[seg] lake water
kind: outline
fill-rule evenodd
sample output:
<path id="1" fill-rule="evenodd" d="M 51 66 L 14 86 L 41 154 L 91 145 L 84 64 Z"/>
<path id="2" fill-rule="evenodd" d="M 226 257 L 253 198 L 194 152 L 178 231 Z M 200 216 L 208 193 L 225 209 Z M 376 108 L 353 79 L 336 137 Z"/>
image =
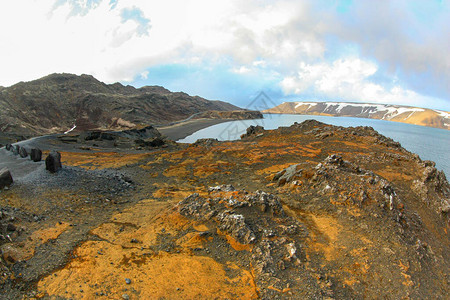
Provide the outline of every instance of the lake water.
<path id="1" fill-rule="evenodd" d="M 435 162 L 438 169 L 443 170 L 448 178 L 450 178 L 450 130 L 447 130 L 380 120 L 344 117 L 336 117 L 286 114 L 264 114 L 264 119 L 232 121 L 211 126 L 207 128 L 200 130 L 189 136 L 178 141 L 184 143 L 192 143 L 201 138 L 216 138 L 219 140 L 234 140 L 239 139 L 241 134 L 251 125 L 258 125 L 262 126 L 266 129 L 275 129 L 281 126 L 289 126 L 296 122 L 300 123 L 309 119 L 314 119 L 321 122 L 334 125 L 347 127 L 354 126 L 371 126 L 380 133 L 397 141 L 407 150 L 418 154 L 424 160 L 431 160 Z"/>

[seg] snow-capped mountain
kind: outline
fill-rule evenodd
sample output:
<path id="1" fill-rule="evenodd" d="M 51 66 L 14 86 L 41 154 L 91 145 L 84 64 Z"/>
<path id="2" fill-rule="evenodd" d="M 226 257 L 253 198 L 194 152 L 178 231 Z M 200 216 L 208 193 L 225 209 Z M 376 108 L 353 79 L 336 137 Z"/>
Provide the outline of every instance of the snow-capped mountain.
<path id="1" fill-rule="evenodd" d="M 275 107 L 262 112 L 265 113 L 283 113 L 292 114 L 317 115 L 355 117 L 377 119 L 413 124 L 445 129 L 450 129 L 450 113 L 444 111 L 422 108 L 395 105 L 381 104 L 373 104 L 342 102 L 285 102 Z"/>

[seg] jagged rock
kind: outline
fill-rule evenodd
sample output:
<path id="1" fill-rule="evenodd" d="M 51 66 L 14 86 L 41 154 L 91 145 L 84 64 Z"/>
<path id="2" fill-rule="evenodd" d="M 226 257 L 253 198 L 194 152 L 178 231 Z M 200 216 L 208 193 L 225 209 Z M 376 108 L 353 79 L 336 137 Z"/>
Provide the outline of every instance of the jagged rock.
<path id="1" fill-rule="evenodd" d="M 27 151 L 24 147 L 20 146 L 19 149 L 19 153 L 20 157 L 25 158 L 28 156 L 28 152 Z"/>
<path id="2" fill-rule="evenodd" d="M 277 197 L 271 194 L 261 191 L 257 191 L 255 192 L 257 193 L 248 195 L 244 198 L 253 206 L 259 207 L 262 212 L 268 212 L 270 211 L 273 215 L 277 215 L 284 216 L 285 214 L 281 204 L 277 198 Z"/>
<path id="3" fill-rule="evenodd" d="M 159 147 L 165 144 L 165 140 L 160 137 L 154 137 L 156 138 L 151 138 L 143 140 L 144 139 L 139 139 L 135 140 L 135 144 L 141 147 Z"/>
<path id="4" fill-rule="evenodd" d="M 278 173 L 274 176 L 273 180 L 278 182 L 280 186 L 293 182 L 302 182 L 303 189 L 309 189 L 316 195 L 325 195 L 333 197 L 335 203 L 347 203 L 361 207 L 369 202 L 368 199 L 373 200 L 382 208 L 386 207 L 396 215 L 396 219 L 400 218 L 400 211 L 396 208 L 404 206 L 403 205 L 393 186 L 390 182 L 368 170 L 361 169 L 358 165 L 345 160 L 339 155 L 334 154 L 329 156 L 313 168 L 307 167 L 300 169 L 299 165 L 293 165 Z M 423 186 L 419 181 L 416 186 Z"/>
<path id="5" fill-rule="evenodd" d="M 46 166 L 46 170 L 51 171 L 49 172 L 54 173 L 56 172 L 60 169 L 62 168 L 61 159 L 61 155 L 59 152 L 55 151 L 51 151 L 47 157 L 46 156 L 45 162 Z"/>
<path id="6" fill-rule="evenodd" d="M 292 181 L 292 179 L 295 175 L 299 175 L 302 171 L 303 170 L 299 168 L 300 164 L 296 164 L 291 166 L 279 172 L 273 177 L 273 181 L 278 181 L 278 185 L 282 185 L 288 182 Z"/>
<path id="7" fill-rule="evenodd" d="M 36 148 L 32 148 L 30 154 L 30 159 L 35 162 L 38 162 L 42 160 L 42 151 L 40 149 Z"/>
<path id="8" fill-rule="evenodd" d="M 4 187 L 8 187 L 13 183 L 13 179 L 10 172 L 7 168 L 2 168 L 4 169 L 0 169 L 0 189 L 3 189 Z"/>
<path id="9" fill-rule="evenodd" d="M 186 198 L 178 204 L 180 214 L 193 217 L 197 219 L 204 220 L 208 220 L 218 213 L 211 208 L 210 204 L 204 198 L 200 197 L 198 193 L 194 193 Z"/>
<path id="10" fill-rule="evenodd" d="M 264 132 L 264 127 L 258 125 L 256 126 L 251 125 L 251 126 L 247 128 L 246 133 L 241 135 L 241 139 L 254 135 L 259 134 Z"/>
<path id="11" fill-rule="evenodd" d="M 418 195 L 420 199 L 428 205 L 432 205 L 438 213 L 447 213 L 450 209 L 450 185 L 447 180 L 445 175 L 442 171 L 438 171 L 435 167 L 435 163 L 431 161 L 424 161 L 420 163 L 423 168 L 422 175 L 419 180 L 414 180 L 410 188 Z"/>
<path id="12" fill-rule="evenodd" d="M 293 259 L 291 258 L 295 257 L 296 251 L 297 253 L 297 247 L 296 249 L 295 243 L 288 243 L 290 244 L 286 244 L 286 249 L 288 253 L 287 258 L 289 259 Z"/>
<path id="13" fill-rule="evenodd" d="M 213 187 L 209 187 L 208 190 L 209 192 L 218 191 L 223 191 L 228 192 L 237 190 L 232 186 L 234 185 L 229 184 L 227 185 L 222 185 Z"/>
<path id="14" fill-rule="evenodd" d="M 238 214 L 233 214 L 229 212 L 222 212 L 216 217 L 220 223 L 219 228 L 224 231 L 228 232 L 242 244 L 249 244 L 253 243 L 257 239 L 255 235 L 251 229 L 245 221 L 245 216 Z"/>

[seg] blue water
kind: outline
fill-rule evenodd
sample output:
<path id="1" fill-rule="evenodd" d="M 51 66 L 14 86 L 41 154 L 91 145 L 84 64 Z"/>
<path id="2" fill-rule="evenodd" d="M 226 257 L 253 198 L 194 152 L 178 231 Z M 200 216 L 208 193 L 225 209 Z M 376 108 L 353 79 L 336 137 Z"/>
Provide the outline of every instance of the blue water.
<path id="1" fill-rule="evenodd" d="M 309 115 L 277 114 L 265 114 L 264 119 L 232 121 L 211 126 L 207 128 L 200 130 L 189 136 L 178 141 L 184 143 L 192 143 L 201 138 L 216 138 L 219 140 L 235 140 L 240 138 L 240 137 L 250 125 L 258 125 L 262 126 L 266 129 L 275 129 L 281 126 L 289 126 L 296 122 L 300 123 L 309 119 L 314 119 L 324 123 L 340 126 L 348 127 L 353 126 L 371 126 L 380 133 L 397 141 L 407 150 L 418 154 L 424 160 L 431 160 L 435 162 L 437 168 L 443 170 L 448 178 L 450 178 L 450 130 L 447 130 L 380 120 L 344 117 L 313 116 Z"/>

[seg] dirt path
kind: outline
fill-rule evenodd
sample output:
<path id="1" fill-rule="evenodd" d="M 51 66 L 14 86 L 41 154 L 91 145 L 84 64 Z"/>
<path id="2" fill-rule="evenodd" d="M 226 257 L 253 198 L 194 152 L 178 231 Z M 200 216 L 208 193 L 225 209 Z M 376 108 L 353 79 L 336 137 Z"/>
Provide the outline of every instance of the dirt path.
<path id="1" fill-rule="evenodd" d="M 5 167 L 9 169 L 14 180 L 19 180 L 29 174 L 32 173 L 41 168 L 45 168 L 43 161 L 39 162 L 34 162 L 29 159 L 29 157 L 25 158 L 21 158 L 20 156 L 16 155 L 9 151 L 4 148 L 0 149 L 0 169 L 5 168 Z"/>

